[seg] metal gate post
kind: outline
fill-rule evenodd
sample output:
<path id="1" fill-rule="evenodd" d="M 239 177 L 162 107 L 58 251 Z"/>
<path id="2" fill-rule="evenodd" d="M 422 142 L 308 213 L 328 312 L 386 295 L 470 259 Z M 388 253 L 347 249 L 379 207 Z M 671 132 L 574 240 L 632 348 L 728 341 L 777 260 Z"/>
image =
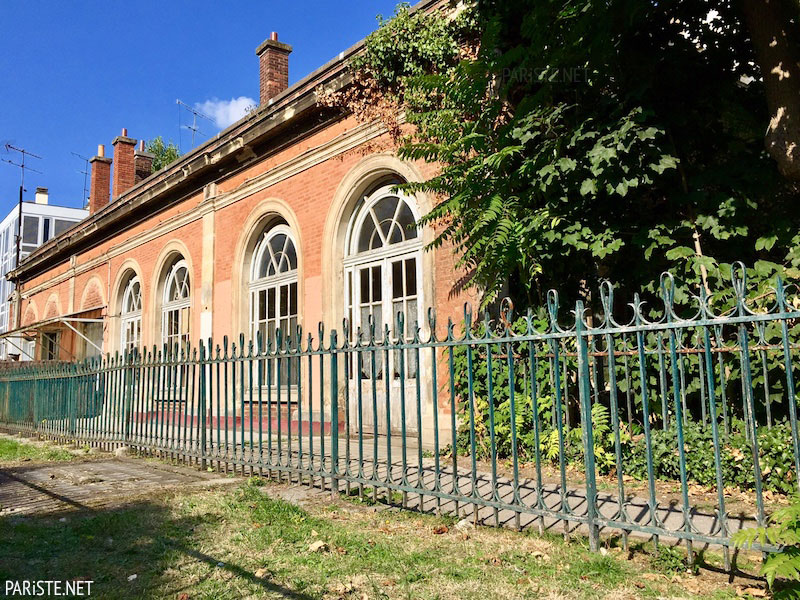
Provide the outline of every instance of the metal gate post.
<path id="1" fill-rule="evenodd" d="M 576 322 L 575 331 L 578 353 L 578 383 L 582 422 L 582 432 L 585 462 L 585 481 L 590 549 L 597 552 L 599 539 L 599 529 L 596 521 L 597 517 L 597 507 L 596 500 L 597 494 L 592 416 L 588 347 L 586 336 L 586 327 L 583 319 L 584 311 L 584 303 L 579 300 L 576 304 L 575 316 Z"/>
<path id="2" fill-rule="evenodd" d="M 338 412 L 338 357 L 336 352 L 337 340 L 336 330 L 332 330 L 330 339 L 331 373 L 330 381 L 331 405 L 331 457 L 332 465 L 331 492 L 332 496 L 338 495 L 339 454 L 338 439 L 338 427 L 339 423 Z"/>
<path id="3" fill-rule="evenodd" d="M 199 395 L 198 404 L 200 428 L 200 437 L 199 442 L 200 446 L 201 466 L 203 470 L 207 470 L 206 452 L 207 434 L 206 429 L 207 425 L 206 418 L 206 363 L 205 358 L 206 354 L 205 347 L 205 343 L 202 339 L 199 344 Z M 211 350 L 209 346 L 209 355 L 211 354 Z"/>
<path id="4" fill-rule="evenodd" d="M 70 438 L 77 444 L 77 404 L 78 400 L 76 387 L 77 371 L 76 365 L 72 364 L 69 369 L 70 373 L 68 380 L 71 413 L 70 416 Z"/>
<path id="5" fill-rule="evenodd" d="M 132 408 L 133 389 L 135 372 L 132 366 L 135 360 L 135 350 L 128 350 L 123 355 L 124 366 L 123 371 L 125 374 L 125 397 L 123 407 L 123 421 L 124 425 L 123 438 L 123 442 L 127 447 L 130 443 L 130 423 Z"/>

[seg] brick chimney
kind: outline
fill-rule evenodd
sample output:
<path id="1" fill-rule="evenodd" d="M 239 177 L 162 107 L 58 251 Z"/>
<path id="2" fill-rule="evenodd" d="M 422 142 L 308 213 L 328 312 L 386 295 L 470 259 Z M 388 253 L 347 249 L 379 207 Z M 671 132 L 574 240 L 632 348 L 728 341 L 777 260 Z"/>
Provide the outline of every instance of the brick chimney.
<path id="1" fill-rule="evenodd" d="M 98 154 L 90 159 L 91 167 L 91 183 L 89 199 L 89 208 L 90 214 L 94 214 L 108 204 L 109 200 L 109 191 L 112 159 L 105 157 L 105 152 L 104 145 L 98 145 Z"/>
<path id="2" fill-rule="evenodd" d="M 136 140 L 127 137 L 127 129 L 123 128 L 121 135 L 116 137 L 113 142 L 114 150 L 114 164 L 112 186 L 112 199 L 115 199 L 132 187 L 135 182 L 134 159 L 134 149 L 136 144 Z"/>
<path id="3" fill-rule="evenodd" d="M 142 140 L 139 145 L 134 154 L 134 170 L 135 174 L 134 179 L 135 183 L 138 183 L 152 174 L 152 167 L 155 155 L 145 150 L 144 140 Z"/>
<path id="4" fill-rule="evenodd" d="M 260 66 L 260 105 L 265 106 L 272 99 L 288 87 L 289 69 L 288 57 L 292 50 L 292 46 L 278 41 L 278 36 L 277 32 L 272 32 L 270 38 L 264 41 L 256 50 L 256 54 L 259 58 Z"/>

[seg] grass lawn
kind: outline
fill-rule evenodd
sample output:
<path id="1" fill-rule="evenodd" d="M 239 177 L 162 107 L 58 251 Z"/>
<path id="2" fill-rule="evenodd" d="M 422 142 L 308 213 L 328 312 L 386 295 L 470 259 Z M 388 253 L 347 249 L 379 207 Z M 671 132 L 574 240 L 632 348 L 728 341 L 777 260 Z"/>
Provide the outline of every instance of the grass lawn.
<path id="1" fill-rule="evenodd" d="M 598 598 L 607 599 L 662 598 L 735 598 L 744 586 L 727 585 L 724 576 L 704 571 L 697 577 L 680 572 L 680 561 L 657 559 L 641 552 L 628 556 L 613 548 L 604 555 L 589 553 L 580 540 L 565 544 L 560 538 L 486 528 L 459 530 L 453 520 L 373 506 L 344 498 L 331 500 L 326 496 L 311 496 L 301 507 L 267 496 L 279 487 L 255 478 L 238 486 L 179 494 L 165 492 L 144 502 L 101 511 L 42 517 L 10 517 L 0 520 L 0 538 L 3 548 L 0 564 L 0 579 L 91 579 L 93 598 L 167 598 L 188 599 L 291 598 Z"/>
<path id="2" fill-rule="evenodd" d="M 73 460 L 77 457 L 68 451 L 48 444 L 36 444 L 14 440 L 0 435 L 0 466 L 7 466 L 19 463 L 33 462 L 37 463 L 42 462 L 52 462 Z"/>

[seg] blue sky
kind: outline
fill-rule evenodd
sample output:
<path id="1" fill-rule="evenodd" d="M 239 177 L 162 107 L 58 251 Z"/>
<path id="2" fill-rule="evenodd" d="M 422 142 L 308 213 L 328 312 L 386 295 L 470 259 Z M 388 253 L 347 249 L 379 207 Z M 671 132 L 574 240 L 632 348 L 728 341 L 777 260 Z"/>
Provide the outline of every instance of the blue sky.
<path id="1" fill-rule="evenodd" d="M 392 15 L 396 0 L 216 2 L 208 0 L 94 0 L 77 2 L 4 0 L 2 10 L 2 49 L 0 53 L 0 158 L 18 161 L 18 154 L 4 151 L 6 141 L 44 157 L 29 163 L 43 174 L 26 173 L 24 199 L 32 200 L 36 186 L 49 187 L 51 203 L 81 206 L 84 162 L 73 155 L 93 156 L 101 142 L 111 154 L 111 141 L 126 127 L 131 138 L 149 139 L 159 135 L 181 144 L 184 153 L 191 148 L 191 132 L 178 127 L 191 123 L 191 113 L 176 106 L 176 98 L 211 113 L 223 127 L 252 99 L 258 99 L 258 62 L 253 50 L 274 31 L 295 49 L 290 57 L 290 83 L 297 81 L 376 28 L 376 15 Z M 19 170 L 0 161 L 0 218 L 13 208 L 18 198 Z M 198 124 L 208 137 L 220 130 L 216 125 L 200 119 Z M 207 138 L 198 135 L 195 146 Z"/>

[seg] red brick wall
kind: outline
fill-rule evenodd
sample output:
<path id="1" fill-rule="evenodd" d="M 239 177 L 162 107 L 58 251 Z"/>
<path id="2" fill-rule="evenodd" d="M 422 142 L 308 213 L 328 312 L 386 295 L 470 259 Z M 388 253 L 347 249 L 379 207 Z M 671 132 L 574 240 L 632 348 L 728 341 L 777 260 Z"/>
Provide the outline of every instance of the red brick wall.
<path id="1" fill-rule="evenodd" d="M 29 300 L 23 300 L 21 311 L 28 319 L 27 304 L 35 300 L 41 320 L 50 294 L 57 294 L 63 313 L 71 306 L 76 310 L 96 305 L 93 301 L 100 295 L 109 305 L 124 262 L 138 264 L 143 294 L 143 342 L 148 345 L 159 342 L 160 313 L 156 314 L 160 301 L 157 297 L 159 260 L 168 244 L 180 243 L 191 269 L 192 305 L 191 336 L 196 341 L 200 336 L 201 290 L 203 235 L 203 221 L 201 216 L 167 233 L 140 243 L 162 224 L 184 218 L 204 201 L 201 192 L 135 226 L 120 235 L 76 256 L 76 267 L 79 272 L 86 263 L 97 263 L 92 269 L 74 276 L 74 287 L 70 287 L 70 264 L 64 263 L 23 284 L 23 293 L 41 287 Z M 232 320 L 232 288 L 237 270 L 246 269 L 246 265 L 235 264 L 235 250 L 242 242 L 244 224 L 259 204 L 268 198 L 277 198 L 289 205 L 298 222 L 298 252 L 302 255 L 304 280 L 319 288 L 323 266 L 323 230 L 335 196 L 343 179 L 364 157 L 368 150 L 356 148 L 305 169 L 269 187 L 216 210 L 214 217 L 214 246 L 213 337 L 220 341 L 223 335 L 238 336 L 238 326 Z M 290 159 L 343 135 L 358 124 L 350 119 L 335 124 L 219 183 L 216 198 L 221 198 Z M 453 284 L 458 278 L 454 258 L 448 246 L 434 250 L 435 297 L 425 299 L 426 308 L 432 304 L 437 308 L 439 332 L 444 332 L 448 317 L 460 324 L 465 296 L 451 294 Z M 319 298 L 315 296 L 302 317 L 305 329 L 316 333 L 316 324 L 321 319 Z M 91 291 L 91 301 L 83 297 L 87 285 L 98 285 L 98 291 Z M 416 167 L 426 176 L 435 169 L 430 165 L 420 164 Z M 117 350 L 116 340 L 106 339 L 106 350 Z M 388 139 L 378 139 L 370 148 L 388 145 Z M 106 315 L 116 314 L 118 307 L 108 305 Z M 322 303 L 332 292 L 322 289 Z M 122 245 L 124 252 L 109 259 Z M 299 300 L 301 311 L 305 302 L 302 296 Z"/>

